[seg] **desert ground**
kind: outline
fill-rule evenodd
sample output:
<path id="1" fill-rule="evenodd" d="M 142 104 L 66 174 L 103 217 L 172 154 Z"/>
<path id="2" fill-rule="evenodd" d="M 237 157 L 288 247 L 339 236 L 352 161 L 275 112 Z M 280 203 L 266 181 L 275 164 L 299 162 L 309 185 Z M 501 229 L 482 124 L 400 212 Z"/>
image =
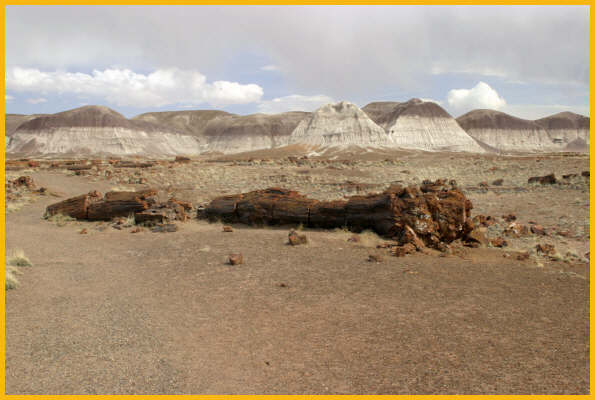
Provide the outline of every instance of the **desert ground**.
<path id="1" fill-rule="evenodd" d="M 6 213 L 6 251 L 22 250 L 33 266 L 20 268 L 18 288 L 6 291 L 6 393 L 18 394 L 589 394 L 589 173 L 588 154 L 551 154 L 510 156 L 396 151 L 338 151 L 291 158 L 273 150 L 229 156 L 200 156 L 186 162 L 162 161 L 146 168 L 117 168 L 105 160 L 95 162 L 90 169 L 76 172 L 59 160 L 7 161 L 6 184 L 22 176 L 30 176 L 36 187 L 7 190 Z M 390 241 L 368 232 L 355 235 L 342 229 L 327 230 L 285 226 L 280 227 L 233 225 L 233 232 L 223 232 L 223 223 L 196 219 L 195 209 L 222 195 L 274 187 L 288 188 L 322 201 L 384 190 L 389 184 L 416 185 L 439 178 L 454 179 L 473 204 L 472 215 L 492 216 L 495 223 L 484 228 L 489 244 L 476 248 L 453 244 L 447 253 L 429 249 L 397 258 L 381 245 Z M 154 187 L 162 198 L 174 198 L 194 204 L 186 222 L 176 222 L 176 232 L 158 233 L 124 223 L 43 219 L 47 205 L 91 191 L 135 190 Z M 299 228 L 309 241 L 296 247 L 286 244 L 290 228 Z M 527 183 L 530 177 L 555 173 L 555 184 Z M 231 266 L 226 261 L 231 253 L 242 253 L 245 262 Z M 494 247 L 492 240 L 500 238 L 508 242 L 506 247 Z M 553 245 L 547 253 L 535 249 L 539 245 Z M 527 229 L 511 233 L 510 224 Z M 369 255 L 379 256 L 380 262 L 369 262 Z"/>

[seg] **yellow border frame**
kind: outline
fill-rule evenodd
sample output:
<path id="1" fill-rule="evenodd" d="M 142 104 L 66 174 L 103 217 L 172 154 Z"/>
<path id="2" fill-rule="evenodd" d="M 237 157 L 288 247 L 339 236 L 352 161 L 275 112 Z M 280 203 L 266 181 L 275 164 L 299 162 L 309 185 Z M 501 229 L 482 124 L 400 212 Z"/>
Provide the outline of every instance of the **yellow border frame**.
<path id="1" fill-rule="evenodd" d="M 255 0 L 251 1 L 221 0 L 202 1 L 198 0 L 178 0 L 167 2 L 163 0 L 127 0 L 123 1 L 111 0 L 52 0 L 10 1 L 2 0 L 2 5 L 0 18 L 1 22 L 2 50 L 3 58 L 2 69 L 5 73 L 5 6 L 10 5 L 165 5 L 224 5 L 587 5 L 592 6 L 595 0 L 570 1 L 536 0 L 511 1 L 501 0 L 465 0 L 448 1 L 442 0 L 414 0 L 386 1 L 376 0 L 371 1 L 353 0 L 332 1 L 328 0 L 317 1 L 309 0 Z M 329 400 L 363 397 L 381 400 L 413 398 L 423 400 L 446 398 L 452 399 L 460 397 L 490 399 L 502 399 L 503 395 L 314 395 L 267 395 L 266 399 L 285 400 L 312 399 Z M 59 399 L 79 399 L 98 398 L 123 399 L 138 398 L 181 399 L 195 398 L 205 400 L 220 400 L 246 397 L 250 395 L 112 395 L 60 395 Z M 594 357 L 592 330 L 594 319 L 590 304 L 590 366 L 589 395 L 542 395 L 530 396 L 542 398 L 554 397 L 558 399 L 573 400 L 593 398 L 592 382 L 595 375 L 593 371 L 593 355 Z M 5 395 L 5 345 L 0 351 L 0 399 L 58 398 L 54 395 Z M 2 312 L 0 338 L 0 342 L 5 344 L 5 292 L 2 292 L 0 308 Z M 1 247 L 1 255 L 5 259 L 5 212 L 0 215 L 0 227 L 3 239 Z M 0 167 L 0 174 L 4 182 L 5 175 L 5 145 L 3 141 L 2 146 L 2 163 Z M 504 395 L 505 399 L 527 399 L 528 395 Z M 5 103 L 2 103 L 1 112 L 2 127 L 5 127 Z M 5 190 L 0 196 L 0 207 L 5 210 Z M 590 54 L 593 49 L 593 30 L 590 25 Z M 590 203 L 593 202 L 594 189 L 590 186 Z M 590 151 L 590 169 L 593 169 L 594 162 Z M 590 84 L 593 80 L 594 75 L 590 64 Z M 590 284 L 590 299 L 593 299 L 594 289 Z M 590 241 L 590 252 L 593 251 L 594 244 Z M 593 106 L 590 102 L 590 114 L 593 115 Z M 590 209 L 590 220 L 595 212 Z M 5 81 L 2 81 L 2 88 L 5 92 Z M 594 230 L 590 224 L 590 237 Z M 590 283 L 593 274 L 590 270 Z M 590 86 L 590 98 L 593 91 Z M 594 126 L 591 119 L 591 131 Z M 2 269 L 6 268 L 2 262 Z"/>

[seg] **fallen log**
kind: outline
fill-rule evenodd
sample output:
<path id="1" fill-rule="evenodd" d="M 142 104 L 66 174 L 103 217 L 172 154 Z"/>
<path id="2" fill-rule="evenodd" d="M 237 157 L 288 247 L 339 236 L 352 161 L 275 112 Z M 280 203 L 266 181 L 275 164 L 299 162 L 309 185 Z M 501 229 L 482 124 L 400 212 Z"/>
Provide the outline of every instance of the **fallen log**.
<path id="1" fill-rule="evenodd" d="M 95 191 L 83 195 L 71 198 L 65 200 L 51 205 L 46 208 L 46 216 L 52 216 L 58 214 L 64 215 L 79 219 L 86 219 L 87 217 L 89 206 L 100 200 L 101 194 Z"/>
<path id="2" fill-rule="evenodd" d="M 110 191 L 105 194 L 105 201 L 126 201 L 145 200 L 157 194 L 157 190 L 153 189 L 147 189 L 139 191 Z"/>
<path id="3" fill-rule="evenodd" d="M 423 190 L 416 186 L 403 187 L 399 185 L 393 185 L 384 192 L 365 196 L 353 196 L 344 201 L 319 201 L 308 198 L 298 193 L 284 189 L 275 188 L 216 198 L 205 209 L 198 212 L 196 216 L 231 223 L 244 223 L 250 225 L 271 225 L 302 224 L 309 227 L 324 228 L 347 228 L 355 232 L 370 229 L 383 236 L 403 242 L 416 241 L 419 247 L 422 243 L 436 248 L 440 242 L 449 243 L 470 233 L 474 225 L 469 217 L 473 204 L 451 183 L 442 180 L 424 183 Z"/>
<path id="4" fill-rule="evenodd" d="M 145 168 L 152 167 L 156 164 L 149 162 L 123 162 L 119 162 L 115 164 L 114 163 L 114 168 Z"/>
<path id="5" fill-rule="evenodd" d="M 149 209 L 139 212 L 135 213 L 135 224 L 151 223 L 156 224 L 164 223 L 166 219 L 166 215 L 162 210 L 156 209 Z"/>
<path id="6" fill-rule="evenodd" d="M 78 171 L 89 170 L 93 167 L 90 165 L 72 165 L 74 166 L 69 166 L 68 165 L 67 170 L 74 171 Z"/>
<path id="7" fill-rule="evenodd" d="M 93 203 L 88 206 L 86 219 L 93 220 L 109 220 L 115 217 L 123 217 L 143 211 L 149 208 L 148 204 L 144 201 L 132 200 L 115 200 L 111 201 L 101 201 Z"/>

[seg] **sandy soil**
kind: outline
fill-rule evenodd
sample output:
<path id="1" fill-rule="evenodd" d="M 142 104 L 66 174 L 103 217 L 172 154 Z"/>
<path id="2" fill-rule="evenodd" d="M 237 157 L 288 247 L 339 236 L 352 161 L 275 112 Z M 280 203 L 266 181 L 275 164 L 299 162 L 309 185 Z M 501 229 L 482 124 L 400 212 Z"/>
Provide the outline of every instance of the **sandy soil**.
<path id="1" fill-rule="evenodd" d="M 234 233 L 222 233 L 222 226 L 195 220 L 180 224 L 178 233 L 130 233 L 130 229 L 117 230 L 100 223 L 73 222 L 61 227 L 42 219 L 45 207 L 57 198 L 41 197 L 6 216 L 6 249 L 22 248 L 35 265 L 20 276 L 21 286 L 6 293 L 6 389 L 8 394 L 158 394 L 162 393 L 275 394 L 587 394 L 589 389 L 589 264 L 530 258 L 517 262 L 510 249 L 469 249 L 462 257 L 419 254 L 402 258 L 391 257 L 383 250 L 346 241 L 346 232 L 304 230 L 311 244 L 294 247 L 286 245 L 288 229 L 235 226 Z M 105 179 L 100 174 L 80 177 L 63 172 L 33 171 L 29 173 L 39 186 L 45 186 L 69 196 L 126 184 L 141 175 L 152 185 L 199 203 L 225 191 L 230 193 L 277 183 L 269 176 L 286 175 L 284 185 L 323 198 L 353 194 L 335 185 L 345 179 L 382 184 L 401 178 L 411 184 L 432 172 L 426 158 L 410 156 L 384 164 L 363 164 L 336 170 L 325 166 L 265 165 L 202 162 Z M 550 229 L 572 229 L 571 236 L 512 240 L 513 251 L 545 241 L 583 255 L 588 250 L 589 206 L 588 185 L 578 179 L 573 187 L 527 187 L 525 177 L 546 171 L 560 174 L 588 170 L 588 158 L 500 159 L 473 157 L 454 159 L 448 168 L 474 201 L 476 212 L 498 215 L 515 211 L 523 224 L 532 219 Z M 478 182 L 503 177 L 510 184 L 485 191 L 476 188 Z M 245 264 L 233 267 L 225 263 L 228 253 L 243 252 Z M 382 263 L 368 263 L 368 254 L 383 254 Z"/>

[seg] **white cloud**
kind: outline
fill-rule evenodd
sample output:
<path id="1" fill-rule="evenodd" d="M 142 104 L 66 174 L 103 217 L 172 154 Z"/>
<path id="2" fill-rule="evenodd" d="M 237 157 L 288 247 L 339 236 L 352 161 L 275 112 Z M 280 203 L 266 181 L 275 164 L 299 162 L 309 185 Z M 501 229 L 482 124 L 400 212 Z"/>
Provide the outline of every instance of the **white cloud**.
<path id="1" fill-rule="evenodd" d="M 480 108 L 494 109 L 496 110 L 501 108 L 506 105 L 506 101 L 492 88 L 487 84 L 483 82 L 479 82 L 476 86 L 470 89 L 454 89 L 450 90 L 447 97 L 448 104 L 454 111 L 467 111 Z"/>
<path id="2" fill-rule="evenodd" d="M 306 96 L 300 95 L 290 95 L 260 102 L 258 106 L 259 111 L 263 113 L 272 114 L 290 111 L 313 111 L 328 103 L 334 103 L 333 98 L 323 95 Z"/>
<path id="3" fill-rule="evenodd" d="M 30 98 L 26 100 L 28 103 L 33 104 L 37 104 L 44 103 L 48 101 L 46 98 L 40 97 L 38 98 Z"/>
<path id="4" fill-rule="evenodd" d="M 10 95 L 5 94 L 5 100 L 6 102 L 10 102 L 10 101 L 14 100 L 14 97 Z"/>
<path id="5" fill-rule="evenodd" d="M 260 70 L 265 71 L 278 71 L 281 69 L 276 65 L 271 64 L 260 67 Z"/>
<path id="6" fill-rule="evenodd" d="M 156 107 L 181 103 L 199 104 L 208 103 L 214 106 L 223 106 L 231 104 L 243 104 L 257 102 L 263 95 L 263 89 L 257 85 L 223 81 L 207 82 L 206 77 L 196 70 L 183 70 L 176 68 L 158 69 L 146 75 L 127 69 L 112 68 L 103 70 L 94 70 L 91 74 L 61 71 L 47 72 L 32 68 L 11 67 L 7 69 L 5 78 L 7 89 L 19 92 L 70 94 L 99 97 L 119 106 Z"/>

